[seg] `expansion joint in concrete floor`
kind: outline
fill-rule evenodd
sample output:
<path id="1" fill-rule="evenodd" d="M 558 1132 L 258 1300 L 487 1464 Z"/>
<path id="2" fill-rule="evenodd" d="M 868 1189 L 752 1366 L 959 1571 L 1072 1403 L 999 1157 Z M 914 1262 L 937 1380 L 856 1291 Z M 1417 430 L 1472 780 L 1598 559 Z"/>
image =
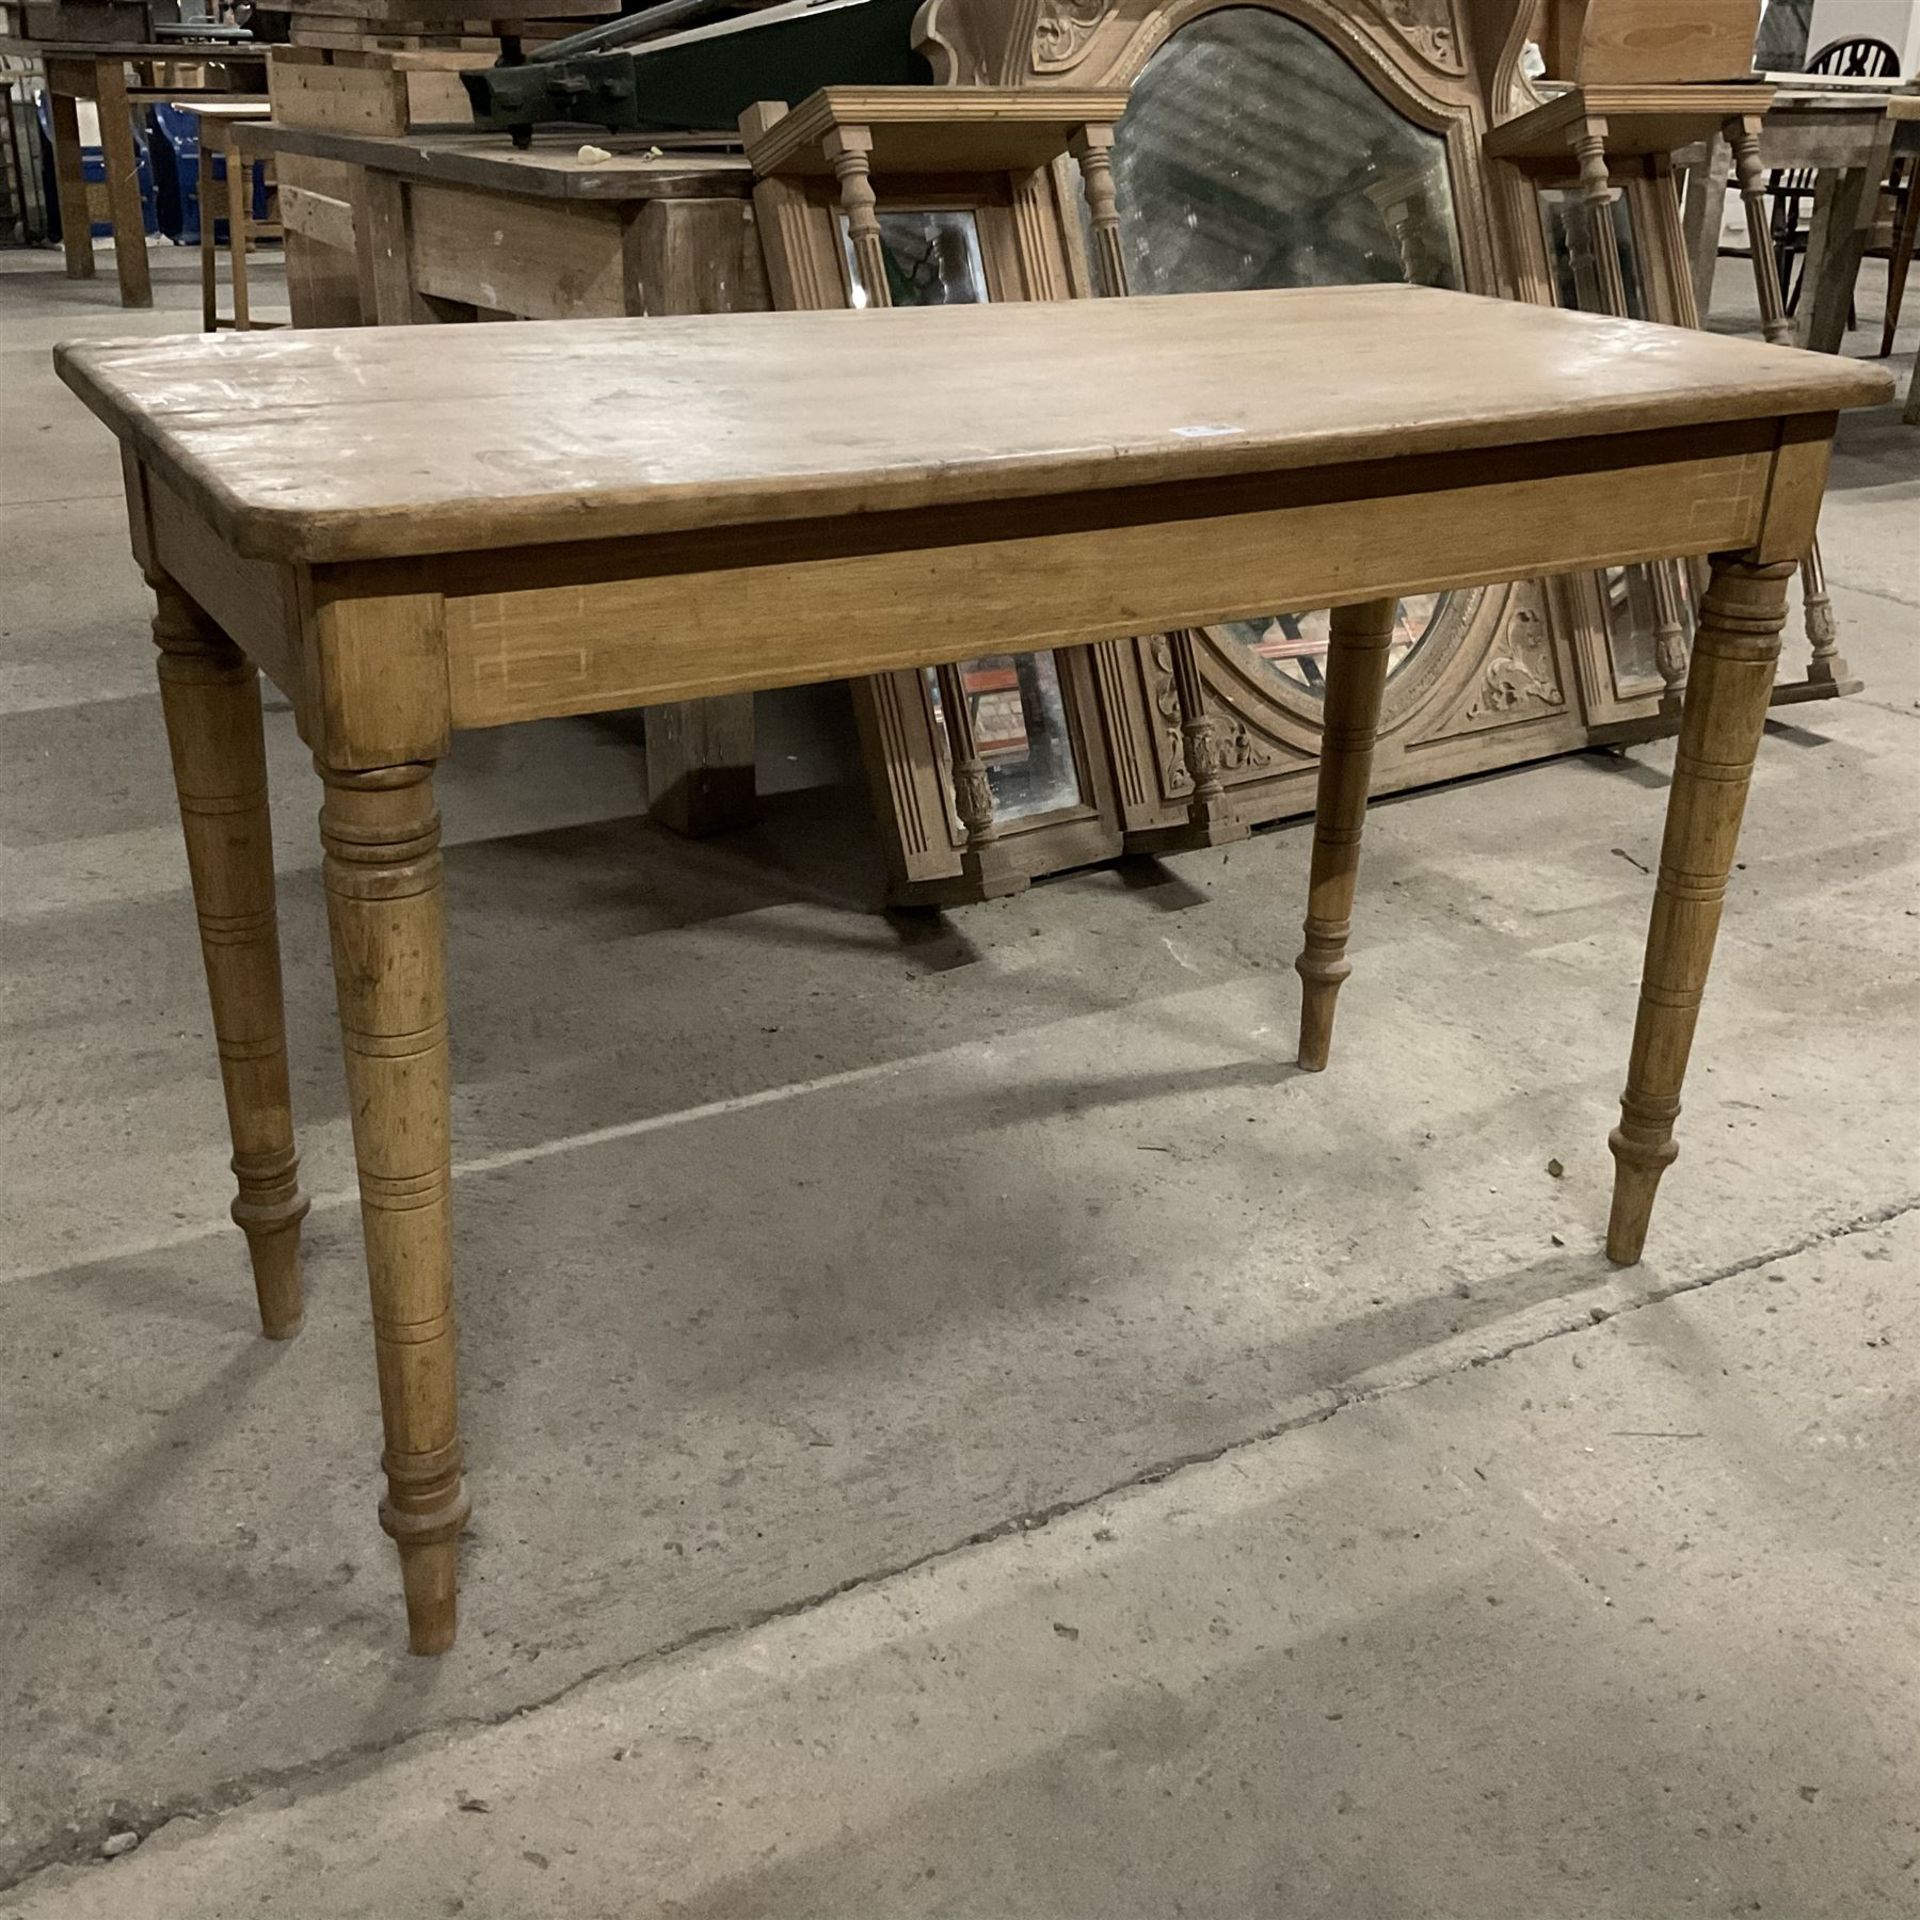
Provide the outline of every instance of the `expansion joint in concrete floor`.
<path id="1" fill-rule="evenodd" d="M 1378 1380 L 1360 1379 L 1309 1395 L 1269 1425 L 1240 1439 L 1151 1463 L 1097 1491 L 1028 1510 L 917 1556 L 862 1573 L 811 1594 L 701 1629 L 646 1652 L 606 1662 L 574 1678 L 553 1694 L 499 1714 L 456 1716 L 426 1731 L 416 1729 L 340 1749 L 295 1767 L 265 1770 L 220 1784 L 217 1790 L 162 1805 L 141 1821 L 103 1815 L 24 1861 L 15 1875 L 0 1882 L 0 1896 L 18 1889 L 39 1872 L 57 1865 L 95 1863 L 108 1832 L 130 1830 L 148 1837 L 176 1820 L 215 1817 L 268 1793 L 282 1792 L 368 1770 L 402 1747 L 446 1740 L 539 1713 L 597 1684 L 631 1675 L 711 1643 L 817 1610 L 830 1602 L 1012 1535 L 1029 1533 L 1131 1492 L 1333 1419 L 1345 1409 L 1403 1395 L 1675 1298 L 1711 1288 L 1861 1233 L 1873 1232 L 1920 1210 L 1918 1193 L 1776 1247 L 1693 1277 L 1583 1304 L 1562 1295 L 1550 1303 L 1560 1314 L 1543 1322 L 1539 1311 L 1517 1316 L 1505 1340 L 1481 1330 L 1470 1347 L 1456 1338 L 1425 1350 L 1430 1363 Z"/>

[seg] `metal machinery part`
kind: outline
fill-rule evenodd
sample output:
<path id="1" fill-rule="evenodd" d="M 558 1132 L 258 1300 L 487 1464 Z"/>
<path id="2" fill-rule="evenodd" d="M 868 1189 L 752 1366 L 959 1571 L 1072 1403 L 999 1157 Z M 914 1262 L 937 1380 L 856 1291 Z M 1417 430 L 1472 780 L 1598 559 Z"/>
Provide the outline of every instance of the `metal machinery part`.
<path id="1" fill-rule="evenodd" d="M 664 5 L 586 30 L 509 63 L 462 74 L 478 127 L 507 130 L 523 145 L 537 124 L 562 123 L 633 132 L 734 131 L 743 110 L 761 99 L 798 100 L 829 84 L 929 85 L 932 71 L 912 44 L 911 26 L 922 0 L 800 0 L 740 17 L 688 27 L 684 24 L 733 5 L 737 0 L 665 0 Z"/>

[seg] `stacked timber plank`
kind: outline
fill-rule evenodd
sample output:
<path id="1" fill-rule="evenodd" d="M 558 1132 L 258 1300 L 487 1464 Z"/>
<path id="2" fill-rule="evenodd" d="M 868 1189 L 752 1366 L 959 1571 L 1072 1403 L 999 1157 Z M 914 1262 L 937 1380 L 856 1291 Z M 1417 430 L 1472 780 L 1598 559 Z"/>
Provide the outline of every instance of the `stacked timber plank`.
<path id="1" fill-rule="evenodd" d="M 511 0 L 512 19 L 469 19 L 475 0 L 292 0 L 289 45 L 274 48 L 268 79 L 277 126 L 397 137 L 420 128 L 468 126 L 471 116 L 459 72 L 496 63 L 508 33 L 523 44 L 562 36 L 619 11 L 619 0 Z M 277 160 L 291 309 L 296 326 L 358 325 L 361 321 L 354 218 L 357 169 L 332 161 L 288 153 Z"/>

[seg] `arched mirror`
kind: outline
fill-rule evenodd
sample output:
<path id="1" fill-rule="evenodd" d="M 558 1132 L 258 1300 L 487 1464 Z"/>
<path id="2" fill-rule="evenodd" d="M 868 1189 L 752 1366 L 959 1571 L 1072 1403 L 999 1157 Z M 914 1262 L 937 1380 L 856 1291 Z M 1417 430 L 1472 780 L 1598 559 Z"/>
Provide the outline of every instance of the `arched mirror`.
<path id="1" fill-rule="evenodd" d="M 1390 282 L 1461 288 L 1464 281 L 1445 137 L 1403 116 L 1337 48 L 1299 20 L 1263 7 L 1237 6 L 1206 13 L 1175 32 L 1141 70 L 1115 137 L 1114 172 L 1131 291 L 1135 294 Z M 1288 613 L 1214 629 L 1216 636 L 1251 655 L 1268 690 L 1289 705 L 1312 700 L 1322 692 L 1329 617 L 1323 612 Z M 1395 673 L 1460 622 L 1449 618 L 1450 595 L 1406 601 L 1392 662 Z"/>

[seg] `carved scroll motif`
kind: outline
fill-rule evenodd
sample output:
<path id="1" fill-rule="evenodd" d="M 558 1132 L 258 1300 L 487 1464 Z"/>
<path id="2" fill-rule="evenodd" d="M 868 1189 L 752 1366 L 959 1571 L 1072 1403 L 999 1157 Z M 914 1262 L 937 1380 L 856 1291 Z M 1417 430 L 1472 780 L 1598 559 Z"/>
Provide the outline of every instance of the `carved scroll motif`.
<path id="1" fill-rule="evenodd" d="M 1453 75 L 1463 75 L 1466 70 L 1453 20 L 1452 0 L 1372 0 L 1375 7 L 1390 27 L 1399 33 L 1427 63 L 1439 71 Z"/>
<path id="2" fill-rule="evenodd" d="M 1489 725 L 1565 708 L 1565 696 L 1556 672 L 1543 616 L 1538 606 L 1523 605 L 1514 612 L 1501 639 L 1490 655 L 1480 689 L 1462 718 L 1470 724 Z"/>
<path id="3" fill-rule="evenodd" d="M 1030 63 L 1034 73 L 1057 73 L 1070 70 L 1084 58 L 1093 35 L 1114 10 L 1116 0 L 1042 0 L 1031 43 Z"/>
<path id="4" fill-rule="evenodd" d="M 1174 677 L 1170 646 L 1166 635 L 1153 636 L 1148 649 L 1151 663 L 1153 704 L 1161 723 L 1159 730 L 1160 762 L 1164 790 L 1172 795 L 1191 792 L 1194 781 L 1185 762 L 1186 747 L 1182 727 L 1182 715 Z M 1242 717 L 1223 708 L 1218 695 L 1209 703 L 1213 709 L 1209 751 L 1214 771 L 1222 775 L 1273 766 L 1274 754 L 1251 732 Z"/>

